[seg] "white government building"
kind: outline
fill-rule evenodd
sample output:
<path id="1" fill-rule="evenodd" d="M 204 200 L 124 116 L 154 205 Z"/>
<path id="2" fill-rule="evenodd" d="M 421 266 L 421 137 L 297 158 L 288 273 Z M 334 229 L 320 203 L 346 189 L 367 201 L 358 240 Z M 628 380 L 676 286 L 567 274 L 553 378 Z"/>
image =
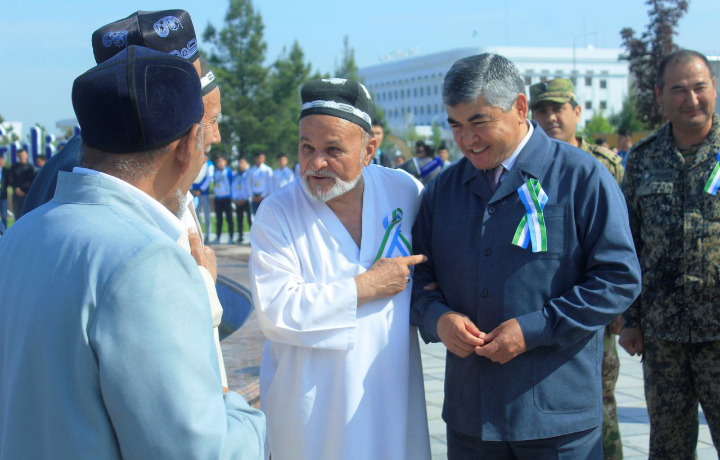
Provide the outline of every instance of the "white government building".
<path id="1" fill-rule="evenodd" d="M 606 117 L 621 110 L 623 101 L 629 91 L 630 75 L 627 61 L 618 61 L 622 49 L 573 48 L 492 47 L 479 48 L 462 48 L 426 55 L 412 57 L 362 68 L 358 70 L 368 88 L 374 93 L 376 103 L 384 109 L 387 122 L 393 132 L 402 136 L 409 127 L 414 127 L 419 134 L 427 136 L 431 131 L 432 124 L 437 123 L 442 129 L 442 137 L 451 143 L 452 135 L 446 121 L 447 116 L 442 101 L 442 87 L 444 76 L 454 62 L 465 57 L 488 52 L 499 54 L 508 58 L 517 66 L 524 79 L 528 96 L 530 84 L 559 77 L 574 78 L 577 99 L 582 108 L 581 127 L 598 111 L 602 111 Z"/>

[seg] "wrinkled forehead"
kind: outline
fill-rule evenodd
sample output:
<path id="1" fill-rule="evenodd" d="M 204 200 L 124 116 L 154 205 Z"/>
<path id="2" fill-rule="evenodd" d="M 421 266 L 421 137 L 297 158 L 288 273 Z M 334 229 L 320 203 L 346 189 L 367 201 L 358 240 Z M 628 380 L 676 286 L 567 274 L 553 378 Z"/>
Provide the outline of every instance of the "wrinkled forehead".
<path id="1" fill-rule="evenodd" d="M 342 144 L 351 143 L 357 140 L 361 140 L 364 130 L 356 124 L 341 118 L 322 114 L 315 114 L 303 117 L 299 123 L 299 136 L 301 141 L 305 141 L 321 143 L 333 143 Z"/>

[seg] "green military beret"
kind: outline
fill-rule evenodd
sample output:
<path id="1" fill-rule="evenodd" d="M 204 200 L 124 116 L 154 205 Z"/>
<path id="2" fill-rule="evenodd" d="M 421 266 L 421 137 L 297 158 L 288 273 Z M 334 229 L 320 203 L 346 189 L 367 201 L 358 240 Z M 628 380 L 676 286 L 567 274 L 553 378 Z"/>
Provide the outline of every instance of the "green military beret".
<path id="1" fill-rule="evenodd" d="M 530 86 L 530 109 L 532 110 L 538 103 L 546 101 L 561 103 L 575 101 L 574 87 L 571 79 L 561 78 L 551 80 L 534 84 Z"/>

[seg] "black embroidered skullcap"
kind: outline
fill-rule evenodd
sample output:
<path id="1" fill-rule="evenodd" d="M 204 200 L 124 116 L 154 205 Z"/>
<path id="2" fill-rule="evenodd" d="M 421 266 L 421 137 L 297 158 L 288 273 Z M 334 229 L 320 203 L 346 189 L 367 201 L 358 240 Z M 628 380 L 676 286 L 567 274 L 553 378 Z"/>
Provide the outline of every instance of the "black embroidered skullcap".
<path id="1" fill-rule="evenodd" d="M 107 61 L 87 71 L 75 80 L 72 89 L 72 102 L 81 130 L 81 138 L 90 146 L 110 153 L 129 153 L 145 151 L 161 147 L 183 136 L 195 123 L 199 123 L 204 113 L 200 83 L 196 68 L 189 62 L 181 58 L 142 47 L 131 45 Z"/>
<path id="2" fill-rule="evenodd" d="M 144 11 L 138 11 L 125 18 L 106 25 L 95 31 L 92 36 L 92 43 L 95 60 L 99 64 L 107 60 L 129 45 L 137 45 L 178 56 L 193 62 L 199 57 L 195 30 L 190 16 L 186 11 L 178 9 L 148 12 Z"/>
<path id="3" fill-rule="evenodd" d="M 365 86 L 352 80 L 337 78 L 313 80 L 305 84 L 301 89 L 302 107 L 300 118 L 310 115 L 318 114 L 334 116 L 345 119 L 362 127 L 366 132 L 371 133 L 371 115 L 375 113 L 374 104 L 368 91 Z"/>
<path id="4" fill-rule="evenodd" d="M 201 55 L 200 59 L 201 75 L 201 84 L 203 96 L 207 95 L 214 89 L 219 86 L 215 78 L 214 73 L 210 69 L 208 64 L 205 59 Z"/>

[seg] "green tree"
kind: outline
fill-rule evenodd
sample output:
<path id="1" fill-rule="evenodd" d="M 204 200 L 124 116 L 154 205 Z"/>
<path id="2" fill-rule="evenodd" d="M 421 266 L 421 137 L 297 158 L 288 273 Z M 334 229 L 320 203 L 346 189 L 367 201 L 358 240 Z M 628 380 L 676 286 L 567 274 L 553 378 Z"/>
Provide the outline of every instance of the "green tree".
<path id="1" fill-rule="evenodd" d="M 208 58 L 221 88 L 223 117 L 220 123 L 220 131 L 224 141 L 213 150 L 230 155 L 235 150 L 242 155 L 251 155 L 255 150 L 267 150 L 270 132 L 270 128 L 264 122 L 272 110 L 268 105 L 268 89 L 266 83 L 268 69 L 263 64 L 265 59 L 266 45 L 263 39 L 264 27 L 261 16 L 255 9 L 251 0 L 230 0 L 223 27 L 219 31 L 210 23 L 204 33 L 204 39 L 212 45 L 212 50 Z"/>
<path id="2" fill-rule="evenodd" d="M 359 74 L 359 70 L 355 58 L 354 48 L 351 47 L 349 43 L 349 38 L 346 34 L 343 41 L 343 55 L 341 63 L 338 67 L 336 64 L 335 77 L 350 79 L 364 84 L 364 79 Z M 381 124 L 386 134 L 390 133 L 382 106 L 375 104 L 376 112 L 370 115 Z M 374 92 L 370 91 L 373 101 L 377 102 Z"/>
<path id="3" fill-rule="evenodd" d="M 268 78 L 268 84 L 270 95 L 270 102 L 273 106 L 272 119 L 265 120 L 271 123 L 272 132 L 268 142 L 268 148 L 270 152 L 282 152 L 287 154 L 291 165 L 297 160 L 298 140 L 298 115 L 301 109 L 300 89 L 309 78 L 311 67 L 305 60 L 304 54 L 299 44 L 296 40 L 288 54 L 285 49 L 282 54 L 273 65 Z"/>
<path id="4" fill-rule="evenodd" d="M 644 132 L 648 130 L 647 126 L 640 120 L 640 118 L 637 107 L 637 98 L 633 89 L 630 91 L 623 101 L 622 110 L 618 113 L 614 114 L 609 117 L 609 121 L 614 127 L 616 131 Z"/>
<path id="5" fill-rule="evenodd" d="M 356 63 L 354 49 L 349 44 L 349 38 L 346 34 L 343 41 L 343 56 L 339 66 L 336 65 L 335 73 L 335 77 L 350 79 L 356 81 L 361 82 L 358 70 L 358 67 Z"/>
<path id="6" fill-rule="evenodd" d="M 434 148 L 436 149 L 439 147 L 442 142 L 442 136 L 441 129 L 439 125 L 436 121 L 433 121 L 432 126 L 432 136 Z"/>
<path id="7" fill-rule="evenodd" d="M 613 127 L 607 118 L 605 118 L 602 112 L 598 111 L 588 120 L 584 129 L 583 132 L 586 136 L 598 134 L 609 134 L 614 132 Z"/>
<path id="8" fill-rule="evenodd" d="M 656 101 L 654 90 L 655 83 L 660 62 L 665 56 L 679 48 L 673 41 L 673 37 L 676 33 L 675 29 L 679 21 L 689 8 L 689 0 L 647 0 L 646 4 L 650 6 L 649 15 L 649 23 L 645 32 L 637 38 L 632 28 L 623 28 L 620 33 L 627 53 L 620 58 L 629 61 L 630 72 L 634 77 L 634 88 L 636 92 L 639 119 L 651 127 L 659 126 L 664 120 L 661 110 Z"/>

